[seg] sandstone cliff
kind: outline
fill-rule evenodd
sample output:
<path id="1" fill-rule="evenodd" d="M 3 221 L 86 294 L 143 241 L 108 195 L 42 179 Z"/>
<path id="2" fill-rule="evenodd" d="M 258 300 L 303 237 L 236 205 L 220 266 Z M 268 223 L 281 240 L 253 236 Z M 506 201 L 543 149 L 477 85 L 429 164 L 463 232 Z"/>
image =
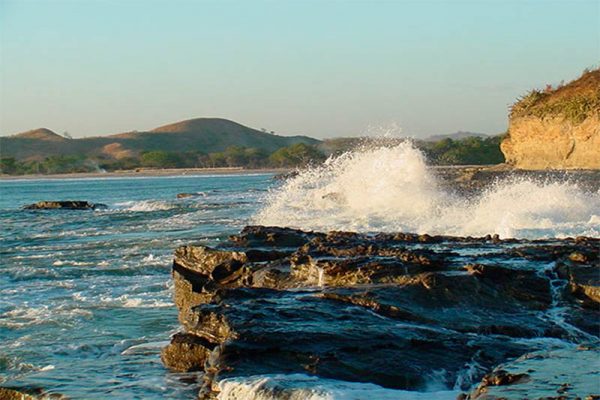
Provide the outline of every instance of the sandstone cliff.
<path id="1" fill-rule="evenodd" d="M 508 135 L 500 145 L 508 163 L 518 168 L 527 169 L 600 169 L 600 69 L 586 72 L 577 80 L 553 90 L 549 89 L 543 92 L 534 90 L 515 103 L 511 109 Z"/>

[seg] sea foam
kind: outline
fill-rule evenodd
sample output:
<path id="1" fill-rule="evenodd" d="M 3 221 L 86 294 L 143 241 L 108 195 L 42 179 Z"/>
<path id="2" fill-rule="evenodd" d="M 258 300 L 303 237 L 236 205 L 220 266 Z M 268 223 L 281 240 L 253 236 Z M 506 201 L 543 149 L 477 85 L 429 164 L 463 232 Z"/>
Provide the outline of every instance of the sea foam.
<path id="1" fill-rule="evenodd" d="M 452 391 L 421 392 L 387 389 L 371 383 L 348 382 L 330 379 L 326 379 L 300 374 L 292 374 L 288 375 L 262 375 L 247 377 L 225 379 L 219 382 L 219 400 L 275 400 L 279 399 L 300 400 L 358 400 L 367 398 L 385 400 L 454 400 L 459 392 Z"/>
<path id="2" fill-rule="evenodd" d="M 425 156 L 408 141 L 394 146 L 353 151 L 328 159 L 323 165 L 305 170 L 268 194 L 265 205 L 253 219 L 255 224 L 286 226 L 304 229 L 357 231 L 362 232 L 395 231 L 466 236 L 482 236 L 488 234 L 498 234 L 502 237 L 535 238 L 562 237 L 582 235 L 596 237 L 600 236 L 600 192 L 586 192 L 573 183 L 540 181 L 530 178 L 508 178 L 496 182 L 478 194 L 471 197 L 462 196 L 442 189 L 431 169 L 427 166 Z"/>

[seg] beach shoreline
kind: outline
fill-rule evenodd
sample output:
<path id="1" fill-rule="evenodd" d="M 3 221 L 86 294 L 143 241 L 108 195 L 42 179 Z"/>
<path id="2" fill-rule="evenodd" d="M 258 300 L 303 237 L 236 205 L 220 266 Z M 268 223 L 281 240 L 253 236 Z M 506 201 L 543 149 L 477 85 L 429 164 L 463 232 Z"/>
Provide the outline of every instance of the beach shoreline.
<path id="1" fill-rule="evenodd" d="M 218 168 L 176 168 L 162 169 L 142 168 L 134 170 L 122 170 L 107 172 L 88 172 L 76 173 L 54 174 L 39 174 L 17 175 L 0 175 L 0 181 L 25 180 L 66 179 L 107 178 L 157 177 L 209 175 L 248 174 L 266 174 L 271 173 L 276 174 L 289 172 L 292 169 L 286 168 L 245 169 L 240 167 L 222 167 Z"/>

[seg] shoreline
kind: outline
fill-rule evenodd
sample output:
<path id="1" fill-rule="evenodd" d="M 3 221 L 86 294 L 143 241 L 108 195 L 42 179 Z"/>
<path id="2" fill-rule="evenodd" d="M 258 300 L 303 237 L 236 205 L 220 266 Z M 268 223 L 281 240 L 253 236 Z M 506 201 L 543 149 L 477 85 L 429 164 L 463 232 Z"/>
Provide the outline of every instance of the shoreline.
<path id="1" fill-rule="evenodd" d="M 286 168 L 246 169 L 239 167 L 221 167 L 217 168 L 180 168 L 158 169 L 121 170 L 108 172 L 88 172 L 76 173 L 54 174 L 39 174 L 17 175 L 0 175 L 0 181 L 31 180 L 75 179 L 120 178 L 151 177 L 199 176 L 206 175 L 252 174 L 271 173 L 275 174 L 288 172 L 293 169 Z"/>

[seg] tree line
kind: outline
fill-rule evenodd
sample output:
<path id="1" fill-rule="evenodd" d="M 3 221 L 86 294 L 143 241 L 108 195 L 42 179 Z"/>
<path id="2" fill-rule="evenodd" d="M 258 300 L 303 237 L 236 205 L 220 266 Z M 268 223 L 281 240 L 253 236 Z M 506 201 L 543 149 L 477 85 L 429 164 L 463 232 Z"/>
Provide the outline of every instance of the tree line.
<path id="1" fill-rule="evenodd" d="M 23 161 L 10 157 L 0 158 L 0 173 L 12 175 L 35 174 L 52 174 L 101 171 L 132 170 L 139 168 L 202 168 L 239 167 L 255 169 L 266 168 L 294 168 L 323 162 L 327 156 L 316 146 L 300 143 L 281 148 L 271 153 L 261 149 L 238 146 L 231 146 L 222 152 L 206 153 L 196 150 L 181 152 L 173 152 L 154 150 L 142 152 L 139 156 L 116 159 L 101 155 L 90 157 L 83 155 L 55 155 L 42 160 Z M 463 165 L 468 164 L 481 165 L 503 163 L 504 159 L 499 147 L 501 136 L 487 138 L 471 137 L 459 140 L 445 139 L 435 142 L 416 142 L 417 147 L 423 150 L 432 165 Z"/>

